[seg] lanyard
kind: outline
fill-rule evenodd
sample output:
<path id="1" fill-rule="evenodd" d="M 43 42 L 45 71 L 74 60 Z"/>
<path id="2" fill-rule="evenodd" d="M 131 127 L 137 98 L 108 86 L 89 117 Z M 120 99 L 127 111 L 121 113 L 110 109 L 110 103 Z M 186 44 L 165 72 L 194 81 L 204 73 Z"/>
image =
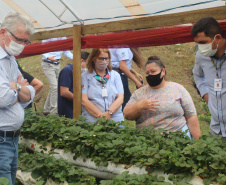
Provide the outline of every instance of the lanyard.
<path id="1" fill-rule="evenodd" d="M 214 63 L 213 59 L 211 58 L 212 63 L 216 70 L 216 76 L 219 78 L 217 71 L 220 67 L 221 69 L 221 67 L 223 63 L 223 62 L 217 67 Z"/>

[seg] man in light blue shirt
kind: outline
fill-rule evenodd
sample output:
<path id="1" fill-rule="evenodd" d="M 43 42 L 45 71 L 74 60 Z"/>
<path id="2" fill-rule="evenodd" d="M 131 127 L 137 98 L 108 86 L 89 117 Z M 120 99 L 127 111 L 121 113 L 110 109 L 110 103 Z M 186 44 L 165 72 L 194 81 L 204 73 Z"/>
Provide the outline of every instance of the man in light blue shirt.
<path id="1" fill-rule="evenodd" d="M 19 55 L 23 50 L 26 45 L 30 44 L 29 37 L 34 31 L 32 22 L 25 17 L 20 14 L 16 13 L 8 14 L 2 23 L 0 31 L 0 177 L 5 177 L 9 179 L 9 184 L 15 184 L 16 173 L 17 169 L 18 155 L 18 143 L 20 128 L 24 120 L 24 109 L 28 104 L 32 102 L 35 94 L 34 88 L 27 83 L 27 81 L 22 78 L 22 75 L 18 68 L 18 65 L 15 60 L 15 56 Z"/>
<path id="2" fill-rule="evenodd" d="M 226 40 L 224 37 L 221 27 L 215 19 L 211 17 L 204 17 L 194 24 L 192 28 L 191 33 L 195 41 L 198 45 L 198 50 L 199 50 L 196 54 L 195 65 L 193 71 L 195 82 L 199 90 L 201 95 L 208 104 L 211 115 L 210 132 L 213 136 L 218 135 L 222 135 L 222 140 L 226 140 L 226 77 L 226 56 L 225 52 L 226 48 Z"/>
<path id="3" fill-rule="evenodd" d="M 58 83 L 58 79 L 60 71 L 60 60 L 62 56 L 63 52 L 64 54 L 64 55 L 72 60 L 73 58 L 73 54 L 69 51 L 57 51 L 55 52 L 51 52 L 43 54 L 42 63 L 42 69 L 48 81 L 50 86 L 50 90 L 45 103 L 44 108 L 44 115 L 50 114 L 53 113 L 57 113 L 57 95 Z M 58 38 L 53 38 L 41 41 L 43 42 L 43 43 L 52 41 L 63 40 L 67 38 L 65 37 L 60 37 Z"/>

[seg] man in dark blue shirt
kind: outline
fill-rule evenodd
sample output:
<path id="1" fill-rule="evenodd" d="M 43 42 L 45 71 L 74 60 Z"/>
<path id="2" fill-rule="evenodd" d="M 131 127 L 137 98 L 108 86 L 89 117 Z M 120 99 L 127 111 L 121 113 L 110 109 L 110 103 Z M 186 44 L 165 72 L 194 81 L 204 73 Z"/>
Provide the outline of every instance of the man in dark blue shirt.
<path id="1" fill-rule="evenodd" d="M 58 112 L 59 116 L 64 116 L 67 118 L 73 118 L 73 65 L 71 64 L 66 65 L 61 71 L 59 75 L 58 84 Z M 82 51 L 81 54 L 81 66 L 83 66 L 82 63 L 85 62 L 88 57 L 89 53 L 84 51 Z"/>

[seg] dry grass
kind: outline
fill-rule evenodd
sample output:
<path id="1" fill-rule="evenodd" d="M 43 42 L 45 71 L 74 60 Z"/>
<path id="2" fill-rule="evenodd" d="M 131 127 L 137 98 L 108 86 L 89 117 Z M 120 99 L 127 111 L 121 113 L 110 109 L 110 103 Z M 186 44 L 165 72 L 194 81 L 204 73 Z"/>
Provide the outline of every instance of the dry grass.
<path id="1" fill-rule="evenodd" d="M 192 74 L 192 69 L 194 65 L 195 56 L 194 47 L 194 43 L 186 43 L 188 44 L 173 45 L 153 47 L 149 47 L 141 48 L 145 62 L 149 56 L 157 55 L 164 63 L 166 67 L 167 74 L 167 78 L 169 81 L 173 81 L 181 84 L 188 90 L 192 97 L 196 107 L 198 114 L 202 114 L 203 110 L 199 103 L 201 99 L 197 92 L 198 91 L 194 88 Z M 22 59 L 19 60 L 20 65 L 22 66 L 24 70 L 40 80 L 44 83 L 43 89 L 35 98 L 36 105 L 39 113 L 43 112 L 44 103 L 49 91 L 49 85 L 47 80 L 41 69 L 42 55 L 38 55 L 40 56 L 35 56 Z M 144 79 L 144 84 L 146 84 L 145 75 L 144 69 L 137 68 L 137 67 L 134 63 L 133 67 L 136 71 L 143 75 Z M 66 63 L 72 63 L 72 61 L 66 57 L 62 56 L 63 62 L 61 62 L 61 69 L 68 64 Z M 130 80 L 129 84 L 131 93 L 136 89 L 135 85 Z M 134 124 L 134 122 L 129 122 L 129 124 Z M 207 124 L 205 127 L 208 128 Z M 87 51 L 91 51 L 90 49 Z"/>

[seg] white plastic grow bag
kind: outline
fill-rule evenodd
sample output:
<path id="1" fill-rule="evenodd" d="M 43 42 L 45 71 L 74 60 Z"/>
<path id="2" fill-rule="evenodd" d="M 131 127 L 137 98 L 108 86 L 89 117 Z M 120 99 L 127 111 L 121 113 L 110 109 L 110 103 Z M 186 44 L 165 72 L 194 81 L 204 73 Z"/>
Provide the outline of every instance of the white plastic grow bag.
<path id="1" fill-rule="evenodd" d="M 139 174 L 147 174 L 146 167 L 138 167 L 134 165 L 115 164 L 111 162 L 108 162 L 108 166 L 106 167 L 102 166 L 98 166 L 90 159 L 85 159 L 81 157 L 80 157 L 75 160 L 73 158 L 74 154 L 70 152 L 64 152 L 64 150 L 60 149 L 53 149 L 50 144 L 46 144 L 48 145 L 44 148 L 48 149 L 44 152 L 48 153 L 49 151 L 53 151 L 58 154 L 56 154 L 52 155 L 57 159 L 61 158 L 66 160 L 70 163 L 74 163 L 77 167 L 82 169 L 92 176 L 100 178 L 109 180 L 114 178 L 115 176 L 120 174 L 124 172 L 125 171 L 129 171 L 129 175 L 134 173 Z M 19 143 L 27 145 L 27 147 L 33 150 L 41 152 L 43 150 L 38 147 L 43 146 L 34 140 L 26 139 L 22 137 L 20 137 Z M 192 179 L 188 182 L 195 185 L 204 185 L 203 180 L 198 176 L 194 175 Z M 151 174 L 165 177 L 165 182 L 169 182 L 171 183 L 173 182 L 168 180 L 168 176 L 171 174 L 166 174 L 162 171 L 156 171 Z M 214 183 L 214 185 L 218 185 L 220 184 Z"/>

